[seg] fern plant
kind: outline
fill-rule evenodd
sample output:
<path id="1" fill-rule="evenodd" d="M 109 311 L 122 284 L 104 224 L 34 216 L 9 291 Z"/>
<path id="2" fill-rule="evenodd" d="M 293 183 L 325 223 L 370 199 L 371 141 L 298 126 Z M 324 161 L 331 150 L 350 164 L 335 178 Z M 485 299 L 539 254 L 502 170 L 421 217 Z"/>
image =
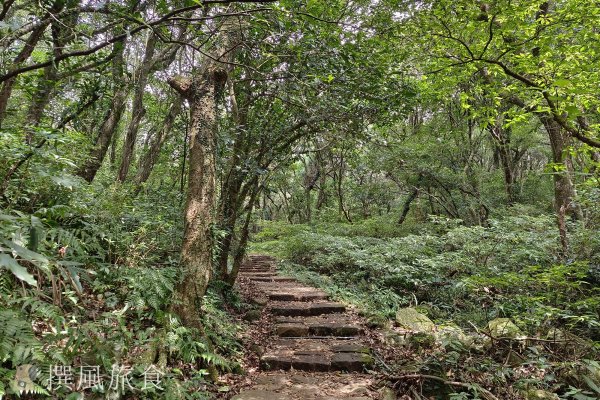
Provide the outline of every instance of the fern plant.
<path id="1" fill-rule="evenodd" d="M 25 320 L 21 314 L 12 310 L 0 310 L 0 360 L 2 363 L 10 361 L 13 367 L 33 361 L 41 361 L 45 359 L 45 355 L 41 344 L 32 330 L 31 323 Z"/>

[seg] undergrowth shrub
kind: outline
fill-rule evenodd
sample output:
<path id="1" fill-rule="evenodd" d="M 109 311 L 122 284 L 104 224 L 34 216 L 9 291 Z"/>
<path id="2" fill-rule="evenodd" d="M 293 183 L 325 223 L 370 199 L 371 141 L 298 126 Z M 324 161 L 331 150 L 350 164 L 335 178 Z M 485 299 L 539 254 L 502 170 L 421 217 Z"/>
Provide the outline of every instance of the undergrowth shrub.
<path id="1" fill-rule="evenodd" d="M 143 392 L 147 399 L 206 399 L 209 366 L 226 372 L 239 368 L 240 349 L 237 337 L 238 328 L 225 310 L 225 301 L 212 290 L 207 293 L 201 314 L 204 322 L 204 333 L 183 327 L 170 311 L 174 288 L 180 278 L 179 251 L 183 226 L 179 192 L 143 192 L 135 198 L 128 187 L 109 185 L 91 186 L 80 184 L 77 178 L 71 177 L 57 184 L 54 180 L 44 183 L 50 187 L 42 191 L 45 199 L 32 202 L 27 212 L 11 206 L 0 210 L 0 397 L 19 389 L 11 387 L 17 366 L 31 364 L 43 372 L 36 382 L 35 391 L 61 398 L 73 395 L 69 390 L 47 391 L 50 365 L 78 366 L 83 364 L 100 366 L 103 371 L 110 373 L 113 364 L 131 365 L 139 376 L 143 371 L 142 367 L 154 364 L 165 372 L 165 391 Z"/>
<path id="2" fill-rule="evenodd" d="M 279 223 L 267 223 L 268 229 L 278 231 L 280 236 L 259 234 L 254 237 L 254 243 L 268 236 L 269 241 L 262 243 L 276 254 L 288 261 L 285 268 L 292 273 L 301 274 L 302 278 L 325 288 L 338 297 L 354 302 L 373 315 L 392 317 L 396 310 L 409 304 L 426 306 L 431 317 L 441 320 L 452 319 L 464 327 L 471 328 L 471 322 L 484 327 L 488 320 L 499 316 L 515 318 L 534 331 L 539 328 L 554 326 L 567 326 L 582 335 L 587 335 L 597 339 L 599 292 L 587 260 L 562 262 L 557 230 L 547 228 L 555 223 L 554 217 L 547 214 L 525 215 L 516 207 L 505 218 L 490 219 L 488 226 L 463 226 L 460 221 L 434 217 L 422 230 L 420 234 L 410 234 L 400 237 L 381 238 L 323 233 L 324 224 L 311 227 L 304 225 L 279 229 Z M 581 247 L 580 239 L 591 240 L 591 233 L 579 225 L 571 223 L 573 249 Z M 319 274 L 331 277 L 325 281 Z"/>

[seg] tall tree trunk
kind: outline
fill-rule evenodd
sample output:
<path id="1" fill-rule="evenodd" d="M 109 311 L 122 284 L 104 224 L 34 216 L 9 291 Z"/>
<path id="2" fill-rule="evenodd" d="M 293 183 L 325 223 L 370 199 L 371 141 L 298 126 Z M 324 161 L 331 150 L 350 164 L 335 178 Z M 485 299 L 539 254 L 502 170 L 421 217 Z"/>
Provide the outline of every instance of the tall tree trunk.
<path id="1" fill-rule="evenodd" d="M 410 206 L 413 201 L 417 198 L 419 191 L 419 190 L 416 186 L 411 192 L 404 203 L 402 212 L 398 221 L 398 225 L 402 225 L 406 218 L 410 210 Z"/>
<path id="2" fill-rule="evenodd" d="M 13 61 L 13 65 L 15 68 L 29 58 L 37 44 L 43 35 L 50 21 L 46 20 L 47 21 L 41 24 L 30 34 L 21 51 L 15 58 Z M 2 88 L 0 90 L 0 127 L 5 117 L 9 99 L 12 93 L 12 90 L 16 81 L 17 77 L 11 77 L 2 84 Z"/>
<path id="3" fill-rule="evenodd" d="M 243 163 L 247 160 L 248 154 L 247 131 L 246 127 L 247 121 L 247 107 L 239 108 L 233 82 L 228 79 L 229 99 L 232 105 L 232 115 L 236 125 L 236 133 L 231 156 L 228 163 L 228 172 L 222 184 L 218 213 L 219 227 L 225 232 L 220 242 L 219 251 L 218 268 L 220 272 L 220 279 L 226 282 L 228 274 L 228 264 L 234 237 L 235 227 L 242 204 L 247 194 L 248 187 L 247 185 L 242 189 L 245 174 L 241 172 Z"/>
<path id="4" fill-rule="evenodd" d="M 336 174 L 337 180 L 337 185 L 336 185 L 338 201 L 338 206 L 340 215 L 344 217 L 348 222 L 352 223 L 352 220 L 350 216 L 349 211 L 346 210 L 344 206 L 343 189 L 343 178 L 345 171 L 345 162 L 342 154 L 339 161 L 339 168 Z"/>
<path id="5" fill-rule="evenodd" d="M 164 143 L 172 131 L 175 120 L 181 110 L 182 102 L 181 96 L 178 96 L 173 102 L 167 114 L 161 123 L 160 126 L 156 127 L 154 135 L 151 137 L 149 147 L 147 151 L 140 160 L 140 164 L 137 175 L 135 180 L 137 185 L 141 185 L 147 181 L 160 154 L 160 151 Z"/>
<path id="6" fill-rule="evenodd" d="M 235 170 L 230 170 L 231 174 L 225 183 L 221 196 L 219 208 L 219 225 L 221 229 L 225 231 L 220 243 L 218 265 L 221 279 L 225 279 L 228 273 L 228 262 L 234 235 L 235 226 L 237 221 L 238 213 L 240 193 L 242 182 L 241 178 Z"/>
<path id="7" fill-rule="evenodd" d="M 177 52 L 178 46 L 174 44 L 163 48 L 159 53 L 155 54 L 155 50 L 159 37 L 156 33 L 151 33 L 146 43 L 143 61 L 136 71 L 134 76 L 136 77 L 131 119 L 128 127 L 123 147 L 121 161 L 117 178 L 121 182 L 126 181 L 133 158 L 135 146 L 141 121 L 145 115 L 143 100 L 146 85 L 151 74 L 155 71 L 167 68 L 174 60 Z M 179 32 L 175 40 L 181 42 L 187 30 L 188 24 L 186 21 L 179 29 Z M 111 153 L 111 163 L 114 163 L 114 154 Z"/>
<path id="8" fill-rule="evenodd" d="M 154 59 L 155 46 L 158 39 L 155 34 L 151 34 L 146 43 L 145 53 L 142 63 L 138 69 L 136 79 L 134 83 L 135 87 L 132 107 L 131 120 L 129 124 L 125 138 L 120 166 L 118 176 L 118 181 L 124 182 L 128 174 L 132 159 L 137 135 L 141 121 L 145 114 L 145 110 L 143 106 L 143 98 L 149 75 L 152 69 L 153 57 Z"/>
<path id="9" fill-rule="evenodd" d="M 321 210 L 323 206 L 327 204 L 327 193 L 326 189 L 327 177 L 326 167 L 327 169 L 326 161 L 326 157 L 322 156 L 322 151 L 318 151 L 316 155 L 316 159 L 320 173 L 318 179 L 318 190 L 317 201 L 315 207 L 317 210 Z"/>
<path id="10" fill-rule="evenodd" d="M 260 192 L 260 188 L 257 180 L 253 187 L 246 210 L 247 214 L 242 227 L 239 240 L 235 250 L 232 269 L 231 273 L 227 276 L 227 282 L 232 286 L 235 282 L 241 265 L 245 256 L 249 234 L 249 227 L 255 202 Z"/>
<path id="11" fill-rule="evenodd" d="M 550 139 L 553 161 L 558 166 L 565 166 L 561 171 L 557 171 L 553 174 L 554 180 L 555 203 L 554 205 L 557 213 L 561 208 L 565 210 L 566 215 L 578 219 L 582 219 L 582 212 L 580 206 L 574 202 L 575 194 L 575 189 L 572 178 L 573 176 L 573 168 L 566 152 L 569 144 L 569 138 L 558 123 L 550 116 L 540 116 L 540 117 Z"/>
<path id="12" fill-rule="evenodd" d="M 305 222 L 310 223 L 312 219 L 312 198 L 311 193 L 315 186 L 318 181 L 321 172 L 318 165 L 316 160 L 309 159 L 307 163 L 304 163 L 305 170 L 303 184 L 304 189 L 305 217 Z"/>
<path id="13" fill-rule="evenodd" d="M 489 125 L 488 130 L 494 142 L 495 152 L 495 157 L 497 157 L 503 172 L 505 186 L 505 190 L 507 195 L 507 204 L 510 205 L 514 204 L 516 200 L 515 187 L 515 177 L 513 159 L 510 154 L 510 134 L 501 126 L 501 122 L 499 121 L 494 125 Z"/>
<path id="14" fill-rule="evenodd" d="M 76 173 L 88 182 L 92 182 L 97 172 L 100 168 L 117 129 L 123 113 L 125 103 L 128 93 L 128 85 L 122 83 L 124 63 L 123 55 L 125 43 L 115 43 L 116 48 L 115 56 L 112 62 L 114 94 L 109 108 L 100 127 L 93 147 L 85 163 L 80 168 Z"/>
<path id="15" fill-rule="evenodd" d="M 76 25 L 79 17 L 79 13 L 74 13 L 66 20 L 59 23 L 55 21 L 51 23 L 52 49 L 52 56 L 55 61 L 44 69 L 43 75 L 39 78 L 36 89 L 33 94 L 31 103 L 26 118 L 26 124 L 27 128 L 26 135 L 26 140 L 28 144 L 33 143 L 35 133 L 34 128 L 40 125 L 45 109 L 55 92 L 55 86 L 57 82 L 58 74 L 59 61 L 56 61 L 63 55 L 63 50 L 66 46 L 74 37 L 71 33 L 71 28 Z M 61 2 L 57 2 L 54 8 L 53 12 L 59 12 L 64 6 Z"/>
<path id="16" fill-rule="evenodd" d="M 583 216 L 581 208 L 574 200 L 576 194 L 572 178 L 573 174 L 573 168 L 569 158 L 566 152 L 569 142 L 569 138 L 558 123 L 550 115 L 540 114 L 540 118 L 546 130 L 550 140 L 553 160 L 554 164 L 558 166 L 562 166 L 560 171 L 555 171 L 553 175 L 554 183 L 554 205 L 556 212 L 562 250 L 565 256 L 568 252 L 568 234 L 566 224 L 566 217 L 582 220 Z"/>
<path id="17" fill-rule="evenodd" d="M 241 39 L 239 23 L 226 20 L 220 30 L 214 52 L 211 57 L 207 57 L 192 79 L 177 77 L 169 80 L 169 84 L 190 102 L 190 138 L 188 192 L 185 210 L 185 223 L 181 257 L 183 272 L 182 280 L 176 288 L 173 308 L 186 326 L 202 329 L 200 310 L 202 299 L 210 280 L 212 269 L 213 240 L 211 231 L 215 218 L 215 206 L 216 156 L 215 151 L 217 128 L 217 97 L 225 85 L 236 47 Z"/>
<path id="18" fill-rule="evenodd" d="M 190 101 L 190 137 L 188 191 L 184 216 L 185 222 L 181 258 L 183 269 L 183 279 L 176 289 L 177 301 L 175 308 L 185 325 L 201 329 L 200 311 L 201 301 L 211 276 L 212 264 L 212 236 L 211 229 L 214 218 L 215 183 L 215 149 L 217 121 L 216 110 L 216 96 L 218 81 L 212 68 L 206 68 L 205 72 L 195 77 L 189 88 L 183 91 Z M 172 85 L 177 81 L 171 80 Z"/>
<path id="19" fill-rule="evenodd" d="M 44 110 L 50 101 L 51 99 L 58 72 L 57 65 L 54 63 L 44 69 L 44 73 L 39 77 L 37 85 L 32 97 L 32 99 L 25 121 L 27 129 L 26 137 L 26 141 L 29 145 L 33 143 L 35 135 L 34 129 L 39 126 L 43 116 Z"/>

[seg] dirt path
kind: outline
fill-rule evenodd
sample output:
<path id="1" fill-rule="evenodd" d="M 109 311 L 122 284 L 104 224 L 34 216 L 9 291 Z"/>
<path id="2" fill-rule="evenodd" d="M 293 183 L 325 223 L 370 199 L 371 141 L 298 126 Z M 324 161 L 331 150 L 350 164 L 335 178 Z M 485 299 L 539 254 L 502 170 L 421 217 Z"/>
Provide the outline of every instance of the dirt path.
<path id="1" fill-rule="evenodd" d="M 365 334 L 365 329 L 358 318 L 342 304 L 330 301 L 327 294 L 315 288 L 303 285 L 292 278 L 279 275 L 276 270 L 274 260 L 266 256 L 251 256 L 240 271 L 240 289 L 246 293 L 252 293 L 254 303 L 264 305 L 262 318 L 272 320 L 272 326 L 267 331 L 266 344 L 259 361 L 259 370 L 249 378 L 251 382 L 231 400 L 325 399 L 332 400 L 340 399 L 357 400 L 379 398 L 378 393 L 372 389 L 372 377 L 364 372 L 375 364 Z"/>

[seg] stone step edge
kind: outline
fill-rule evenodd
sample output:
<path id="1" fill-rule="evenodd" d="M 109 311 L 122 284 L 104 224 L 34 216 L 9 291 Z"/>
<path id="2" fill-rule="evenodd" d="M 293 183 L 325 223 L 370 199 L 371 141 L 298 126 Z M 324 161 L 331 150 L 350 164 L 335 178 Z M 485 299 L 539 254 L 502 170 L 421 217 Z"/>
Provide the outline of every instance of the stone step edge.
<path id="1" fill-rule="evenodd" d="M 363 329 L 360 326 L 351 324 L 335 323 L 314 323 L 310 324 L 292 323 L 280 323 L 275 326 L 275 334 L 279 336 L 288 338 L 293 337 L 313 337 L 317 336 L 322 337 L 356 337 L 360 335 Z"/>
<path id="2" fill-rule="evenodd" d="M 274 354 L 262 356 L 260 360 L 261 369 L 266 370 L 288 370 L 292 369 L 297 370 L 319 372 L 341 371 L 352 372 L 362 372 L 367 367 L 374 363 L 373 357 L 364 353 L 334 353 L 330 358 L 324 355 L 302 354 L 290 356 L 282 356 Z"/>
<path id="3" fill-rule="evenodd" d="M 273 315 L 282 316 L 313 316 L 345 312 L 346 309 L 344 305 L 339 303 L 306 303 L 306 306 L 284 306 L 270 305 L 270 311 Z"/>

